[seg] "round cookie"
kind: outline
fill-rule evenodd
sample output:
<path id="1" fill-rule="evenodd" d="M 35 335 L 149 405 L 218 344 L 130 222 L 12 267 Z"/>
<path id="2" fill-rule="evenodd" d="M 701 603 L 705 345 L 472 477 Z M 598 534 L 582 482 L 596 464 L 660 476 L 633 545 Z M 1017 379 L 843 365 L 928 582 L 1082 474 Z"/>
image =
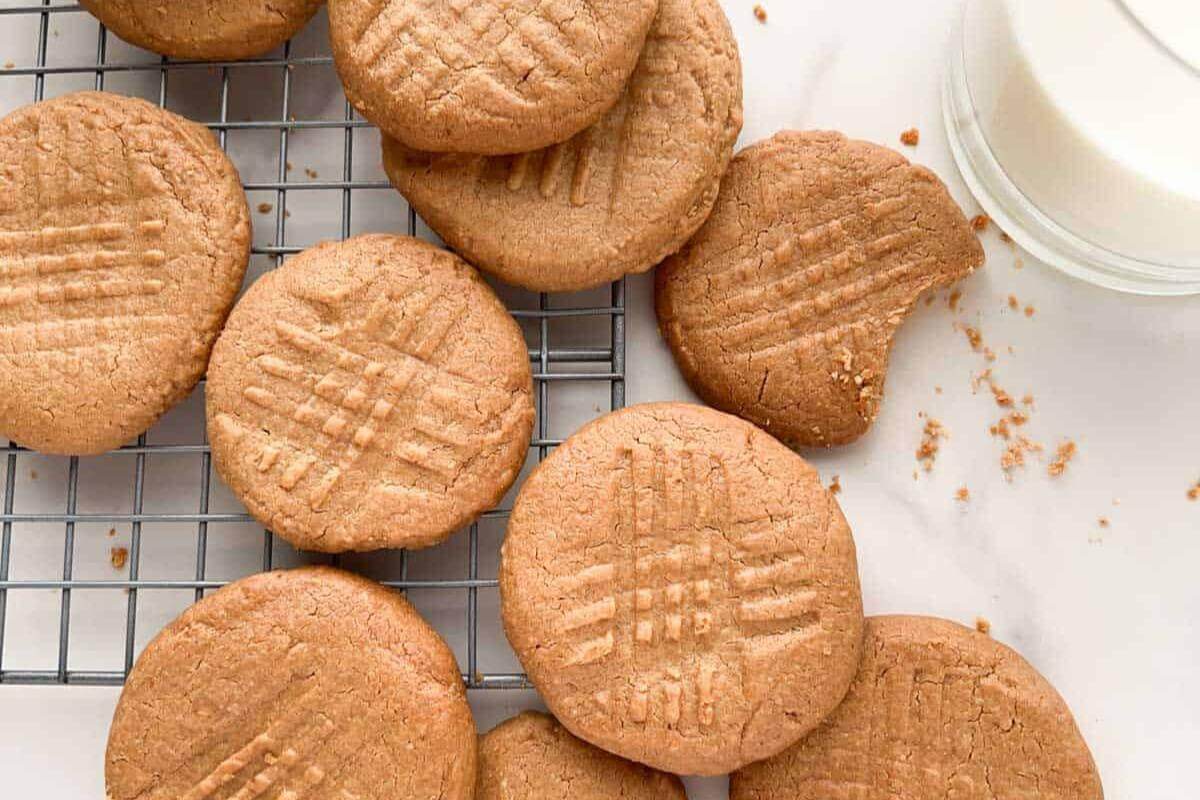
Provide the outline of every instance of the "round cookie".
<path id="1" fill-rule="evenodd" d="M 119 37 L 139 47 L 174 58 L 185 59 L 236 60 L 261 55 L 282 44 L 300 30 L 323 5 L 324 0 L 79 0 L 80 4 Z"/>
<path id="2" fill-rule="evenodd" d="M 879 410 L 893 335 L 922 292 L 954 283 L 982 264 L 985 255 L 974 231 L 937 176 L 889 149 L 828 132 L 784 132 L 739 153 L 731 164 L 712 215 L 686 247 L 657 270 L 656 301 L 659 325 L 687 381 L 708 404 L 753 421 L 792 446 L 828 446 L 851 443 L 868 430 Z"/>
<path id="3" fill-rule="evenodd" d="M 769 435 L 736 418 L 696 405 L 666 403 L 636 406 L 596 420 L 568 439 L 526 480 L 514 508 L 503 547 L 499 582 L 505 631 L 527 673 L 556 717 L 574 734 L 615 754 L 679 774 L 722 774 L 785 749 L 819 723 L 842 700 L 858 665 L 863 619 L 854 543 L 843 514 L 813 468 Z"/>
<path id="4" fill-rule="evenodd" d="M 240 287 L 249 258 L 250 216 L 237 172 L 208 130 L 141 100 L 106 93 L 82 92 L 19 108 L 0 122 L 0 295 L 0 436 L 45 453 L 84 455 L 115 449 L 144 431 L 191 390 L 205 370 L 210 350 Z"/>
<path id="5" fill-rule="evenodd" d="M 333 55 L 348 98 L 361 114 L 410 147 L 431 151 L 493 154 L 525 152 L 564 141 L 598 120 L 618 100 L 639 58 L 658 5 L 658 0 L 344 0 L 330 0 L 330 27 Z"/>
<path id="6" fill-rule="evenodd" d="M 736 42 L 717 0 L 664 0 L 639 64 L 622 99 L 600 122 L 567 142 L 541 151 L 499 158 L 421 153 L 384 138 L 384 166 L 391 180 L 423 218 L 452 247 L 475 265 L 507 282 L 538 291 L 569 291 L 594 287 L 650 268 L 681 247 L 708 217 L 742 124 L 741 67 Z"/>
<path id="7" fill-rule="evenodd" d="M 471 799 L 478 742 L 460 671 L 448 646 L 401 595 L 363 578 L 332 568 L 316 567 L 250 576 L 226 587 L 190 607 L 147 646 L 131 672 L 115 712 L 107 745 L 105 776 L 108 800 L 207 800 L 218 797 L 303 797 L 307 800 L 418 798 Z"/>
<path id="8" fill-rule="evenodd" d="M 622 759 L 592 746 L 573 736 L 549 715 L 526 712 L 501 724 L 482 737 L 479 746 L 479 773 L 476 787 L 475 800 L 656 800 L 688 800 L 683 785 L 677 778 Z"/>
<path id="9" fill-rule="evenodd" d="M 831 797 L 852 797 L 864 800 L 945 800 L 991 800 L 995 798 L 1038 798 L 1042 800 L 1103 800 L 1103 791 L 1093 760 L 1067 706 L 1051 685 L 1016 652 L 980 633 L 938 618 L 894 616 L 867 619 L 861 670 L 845 700 L 815 732 L 779 756 L 748 767 L 732 776 L 730 800 L 824 800 Z"/>
<path id="10" fill-rule="evenodd" d="M 299 548 L 329 552 L 427 546 L 440 541 L 498 502 L 520 471 L 526 457 L 533 424 L 532 380 L 528 351 L 520 329 L 478 274 L 453 254 L 407 236 L 369 235 L 313 247 L 257 281 L 237 305 L 214 351 L 207 388 L 207 417 L 215 467 L 254 517 Z"/>

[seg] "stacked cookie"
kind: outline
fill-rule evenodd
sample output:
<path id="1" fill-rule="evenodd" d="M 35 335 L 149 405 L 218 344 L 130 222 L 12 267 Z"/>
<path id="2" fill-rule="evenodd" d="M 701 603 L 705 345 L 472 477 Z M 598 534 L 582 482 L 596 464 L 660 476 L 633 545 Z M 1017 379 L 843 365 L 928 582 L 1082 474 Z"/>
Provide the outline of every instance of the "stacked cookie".
<path id="1" fill-rule="evenodd" d="M 736 42 L 717 0 L 584 0 L 377 3 L 366 0 L 334 0 L 329 4 L 334 57 L 351 103 L 385 132 L 384 163 L 390 179 L 437 234 L 476 267 L 509 283 L 540 291 L 582 290 L 649 269 L 682 246 L 708 216 L 741 126 L 741 68 Z"/>

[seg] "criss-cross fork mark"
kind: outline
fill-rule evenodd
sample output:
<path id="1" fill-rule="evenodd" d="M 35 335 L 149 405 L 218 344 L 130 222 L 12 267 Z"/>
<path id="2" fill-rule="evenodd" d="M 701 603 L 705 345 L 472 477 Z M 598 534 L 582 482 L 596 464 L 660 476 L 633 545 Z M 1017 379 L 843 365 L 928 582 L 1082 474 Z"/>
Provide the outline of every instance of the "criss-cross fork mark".
<path id="1" fill-rule="evenodd" d="M 612 525 L 605 547 L 597 548 L 599 561 L 560 581 L 558 589 L 569 602 L 559 630 L 568 646 L 565 662 L 570 668 L 595 664 L 618 654 L 632 665 L 635 675 L 631 686 L 601 689 L 590 700 L 607 714 L 621 712 L 629 721 L 643 725 L 653 718 L 673 727 L 686 717 L 705 727 L 714 724 L 723 675 L 731 669 L 718 656 L 718 649 L 731 637 L 738 637 L 744 650 L 785 645 L 809 636 L 818 622 L 816 593 L 811 585 L 812 565 L 785 534 L 788 520 L 739 522 L 734 513 L 728 472 L 723 458 L 696 450 L 640 445 L 619 450 L 610 485 Z"/>
<path id="2" fill-rule="evenodd" d="M 499 390 L 447 369 L 438 353 L 466 311 L 464 302 L 432 290 L 423 290 L 401 297 L 379 298 L 361 321 L 319 334 L 281 319 L 275 323 L 277 339 L 293 356 L 265 355 L 255 360 L 261 379 L 243 390 L 245 399 L 285 422 L 283 431 L 267 437 L 223 414 L 217 422 L 238 439 L 248 435 L 260 441 L 260 448 L 249 456 L 260 473 L 277 472 L 276 483 L 289 494 L 307 480 L 307 501 L 312 510 L 320 510 L 348 471 L 386 435 L 389 440 L 388 454 L 422 473 L 443 489 L 449 487 L 468 459 L 507 435 L 506 424 L 479 426 L 470 421 L 484 413 L 490 423 L 511 408 L 511 398 Z M 407 412 L 403 432 L 394 423 L 396 408 L 403 406 Z M 448 313 L 433 313 L 445 303 L 452 305 Z M 298 387 L 303 399 L 292 397 Z M 313 363 L 325 365 L 314 371 Z"/>
<path id="3" fill-rule="evenodd" d="M 911 197 L 901 194 L 872 203 L 851 213 L 793 232 L 782 232 L 779 243 L 765 253 L 760 263 L 737 261 L 703 276 L 707 290 L 724 295 L 722 321 L 729 315 L 749 315 L 732 325 L 688 316 L 684 323 L 698 330 L 716 332 L 730 348 L 747 357 L 767 357 L 783 352 L 804 352 L 823 349 L 850 336 L 868 339 L 873 319 L 860 319 L 859 311 L 871 297 L 894 286 L 921 279 L 937 263 L 933 256 L 906 257 L 912 248 L 926 237 L 922 229 L 911 226 L 879 235 L 864 244 L 854 241 L 849 228 L 861 221 L 872 228 L 910 207 Z M 862 273 L 868 264 L 893 258 L 882 270 Z"/>
<path id="4" fill-rule="evenodd" d="M 315 762 L 322 745 L 335 731 L 335 725 L 328 717 L 317 715 L 297 703 L 243 747 L 220 763 L 216 768 L 180 796 L 182 800 L 209 800 L 221 793 L 231 800 L 250 800 L 282 785 L 276 797 L 299 800 L 326 780 L 326 771 Z M 230 792 L 230 784 L 237 785 L 236 790 Z"/>
<path id="5" fill-rule="evenodd" d="M 553 8 L 562 3 L 538 3 L 514 22 L 505 17 L 500 3 L 455 0 L 435 4 L 450 11 L 450 19 L 440 27 L 431 18 L 433 3 L 387 0 L 379 4 L 354 40 L 360 63 L 369 69 L 383 68 L 394 74 L 401 72 L 421 81 L 425 97 L 434 98 L 448 93 L 447 83 L 454 76 L 453 65 L 475 64 L 469 79 L 482 82 L 492 95 L 513 106 L 524 106 L 526 93 L 538 88 L 547 80 L 542 74 L 559 75 L 581 71 L 582 59 L 573 33 L 564 27 L 564 20 L 553 15 Z M 550 69 L 545 71 L 533 69 L 543 61 Z M 502 73 L 503 81 L 494 72 Z"/>

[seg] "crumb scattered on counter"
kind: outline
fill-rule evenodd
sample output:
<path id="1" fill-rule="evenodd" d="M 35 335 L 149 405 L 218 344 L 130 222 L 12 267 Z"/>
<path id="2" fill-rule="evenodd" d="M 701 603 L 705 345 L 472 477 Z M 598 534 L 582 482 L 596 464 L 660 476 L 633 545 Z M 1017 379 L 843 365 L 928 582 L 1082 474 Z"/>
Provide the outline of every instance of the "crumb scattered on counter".
<path id="1" fill-rule="evenodd" d="M 829 487 L 830 493 L 836 496 L 842 492 L 842 487 L 840 483 L 840 475 L 833 475 Z"/>
<path id="2" fill-rule="evenodd" d="M 1033 305 L 1027 305 L 1024 310 L 1025 317 L 1031 318 L 1035 315 L 1036 311 Z"/>
<path id="3" fill-rule="evenodd" d="M 1031 407 L 1035 404 L 1035 400 L 1033 394 L 1025 394 L 1022 399 L 1022 404 L 1026 406 Z"/>
<path id="4" fill-rule="evenodd" d="M 935 394 L 940 395 L 944 394 L 943 393 L 943 388 L 940 386 L 935 386 Z"/>
<path id="5" fill-rule="evenodd" d="M 285 162 L 285 171 L 287 172 L 291 172 L 294 168 L 292 163 L 290 161 L 286 161 L 288 162 Z"/>
<path id="6" fill-rule="evenodd" d="M 900 136 L 900 140 L 903 145 L 910 147 L 915 147 L 919 145 L 920 137 L 919 129 L 914 127 L 903 132 Z"/>
<path id="7" fill-rule="evenodd" d="M 1023 468 L 1026 463 L 1026 455 L 1030 453 L 1041 453 L 1045 449 L 1042 445 L 1024 436 L 1019 436 L 1008 445 L 1001 456 L 1001 466 L 1006 475 L 1006 479 L 1012 481 L 1012 473 L 1018 468 Z"/>
<path id="8" fill-rule="evenodd" d="M 1075 442 L 1071 440 L 1067 440 L 1058 446 L 1055 458 L 1048 467 L 1048 474 L 1053 477 L 1059 477 L 1065 473 L 1068 465 L 1077 455 L 1078 448 Z"/>
<path id="9" fill-rule="evenodd" d="M 1010 309 L 1014 310 L 1018 310 L 1020 306 L 1019 302 L 1015 295 L 1010 294 L 1008 297 L 1008 305 Z"/>
<path id="10" fill-rule="evenodd" d="M 4 69 L 10 70 L 15 68 L 15 63 L 11 61 L 6 61 L 4 64 Z"/>
<path id="11" fill-rule="evenodd" d="M 1000 233 L 1000 237 L 1001 241 L 1007 244 L 1012 244 L 1013 240 L 1003 229 Z"/>
<path id="12" fill-rule="evenodd" d="M 972 326 L 962 326 L 962 329 L 970 345 L 975 352 L 983 352 L 983 339 L 980 330 Z"/>
<path id="13" fill-rule="evenodd" d="M 291 217 L 291 212 L 288 210 L 284 210 L 284 215 L 285 219 L 287 219 Z"/>
<path id="14" fill-rule="evenodd" d="M 916 452 L 916 458 L 926 472 L 931 472 L 940 449 L 941 440 L 947 437 L 946 429 L 937 419 L 927 418 L 923 430 L 921 443 Z"/>
<path id="15" fill-rule="evenodd" d="M 971 224 L 976 232 L 982 232 L 986 231 L 990 223 L 990 217 L 986 214 L 981 213 L 971 219 Z"/>
<path id="16" fill-rule="evenodd" d="M 38 480 L 39 474 L 36 469 L 31 469 L 30 474 L 31 480 Z"/>
<path id="17" fill-rule="evenodd" d="M 129 552 L 128 548 L 120 546 L 112 546 L 110 553 L 110 560 L 114 569 L 122 569 L 127 564 Z"/>
<path id="18" fill-rule="evenodd" d="M 766 23 L 768 18 L 767 12 L 761 4 L 756 4 L 753 9 L 754 17 L 761 23 Z"/>
<path id="19" fill-rule="evenodd" d="M 967 486 L 961 486 L 956 492 L 955 497 L 957 501 L 964 503 L 969 502 L 971 497 L 969 489 Z"/>
<path id="20" fill-rule="evenodd" d="M 1025 264 L 1022 258 L 1016 258 L 1013 265 L 1015 270 L 1023 270 Z"/>
<path id="21" fill-rule="evenodd" d="M 985 635 L 990 635 L 991 627 L 990 621 L 980 615 L 975 621 L 975 627 L 978 632 Z"/>
<path id="22" fill-rule="evenodd" d="M 1111 523 L 1108 517 L 1100 517 L 1098 520 L 1099 527 L 1107 529 L 1111 527 Z"/>
<path id="23" fill-rule="evenodd" d="M 319 175 L 317 171 L 306 167 L 304 171 L 307 178 L 313 180 L 318 179 Z"/>
<path id="24" fill-rule="evenodd" d="M 116 536 L 117 532 L 115 528 L 111 527 L 110 528 L 107 535 L 111 538 Z"/>
<path id="25" fill-rule="evenodd" d="M 272 212 L 275 206 L 271 203 L 266 202 L 258 203 L 257 210 L 260 214 L 268 214 Z"/>
<path id="26" fill-rule="evenodd" d="M 1188 499 L 1193 502 L 1200 501 L 1200 480 L 1188 490 L 1187 495 Z"/>

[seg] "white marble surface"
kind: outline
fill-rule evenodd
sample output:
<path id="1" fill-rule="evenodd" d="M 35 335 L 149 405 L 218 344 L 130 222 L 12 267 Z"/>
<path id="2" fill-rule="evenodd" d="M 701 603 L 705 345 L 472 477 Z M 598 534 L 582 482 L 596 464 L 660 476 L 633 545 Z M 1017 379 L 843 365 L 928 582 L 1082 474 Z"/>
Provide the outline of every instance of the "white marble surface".
<path id="1" fill-rule="evenodd" d="M 1195 795 L 1190 761 L 1200 747 L 1200 578 L 1200 506 L 1184 496 L 1200 475 L 1200 299 L 1156 300 L 1120 296 L 1082 285 L 1025 259 L 1000 242 L 994 230 L 985 235 L 990 264 L 964 284 L 960 313 L 954 314 L 943 299 L 917 310 L 896 343 L 885 406 L 875 430 L 855 447 L 810 456 L 826 476 L 841 475 L 843 506 L 857 537 L 868 612 L 926 612 L 970 623 L 980 614 L 992 621 L 994 635 L 1023 652 L 1063 693 L 1092 747 L 1110 799 L 1173 800 Z M 782 128 L 837 128 L 851 135 L 894 144 L 901 129 L 920 127 L 922 145 L 906 153 L 937 171 L 972 214 L 975 207 L 954 170 L 939 120 L 938 79 L 958 0 L 886 3 L 875 0 L 765 0 L 768 24 L 755 22 L 750 0 L 725 0 L 746 62 L 746 144 Z M 117 694 L 116 689 L 0 687 L 0 796 L 99 797 L 105 729 Z M 1051 448 L 1069 436 L 1081 449 L 1065 476 L 1053 480 L 1037 460 L 1007 483 L 999 467 L 1000 447 L 986 429 L 1000 414 L 989 393 L 972 394 L 970 376 L 986 365 L 952 326 L 955 320 L 979 326 L 999 357 L 994 366 L 999 382 L 1017 397 L 1031 392 L 1037 401 L 1027 433 Z M 631 401 L 689 397 L 655 331 L 648 278 L 630 282 L 629 390 Z M 940 419 L 950 432 L 932 473 L 913 480 L 921 411 Z M 536 700 L 530 694 L 476 694 L 481 728 Z M 691 781 L 692 798 L 723 797 L 723 781 Z M 8 28 L 0 16 L 0 63 L 20 32 Z M 1033 319 L 1006 307 L 1010 293 L 1037 308 Z M 954 501 L 959 486 L 970 488 L 970 503 Z"/>

